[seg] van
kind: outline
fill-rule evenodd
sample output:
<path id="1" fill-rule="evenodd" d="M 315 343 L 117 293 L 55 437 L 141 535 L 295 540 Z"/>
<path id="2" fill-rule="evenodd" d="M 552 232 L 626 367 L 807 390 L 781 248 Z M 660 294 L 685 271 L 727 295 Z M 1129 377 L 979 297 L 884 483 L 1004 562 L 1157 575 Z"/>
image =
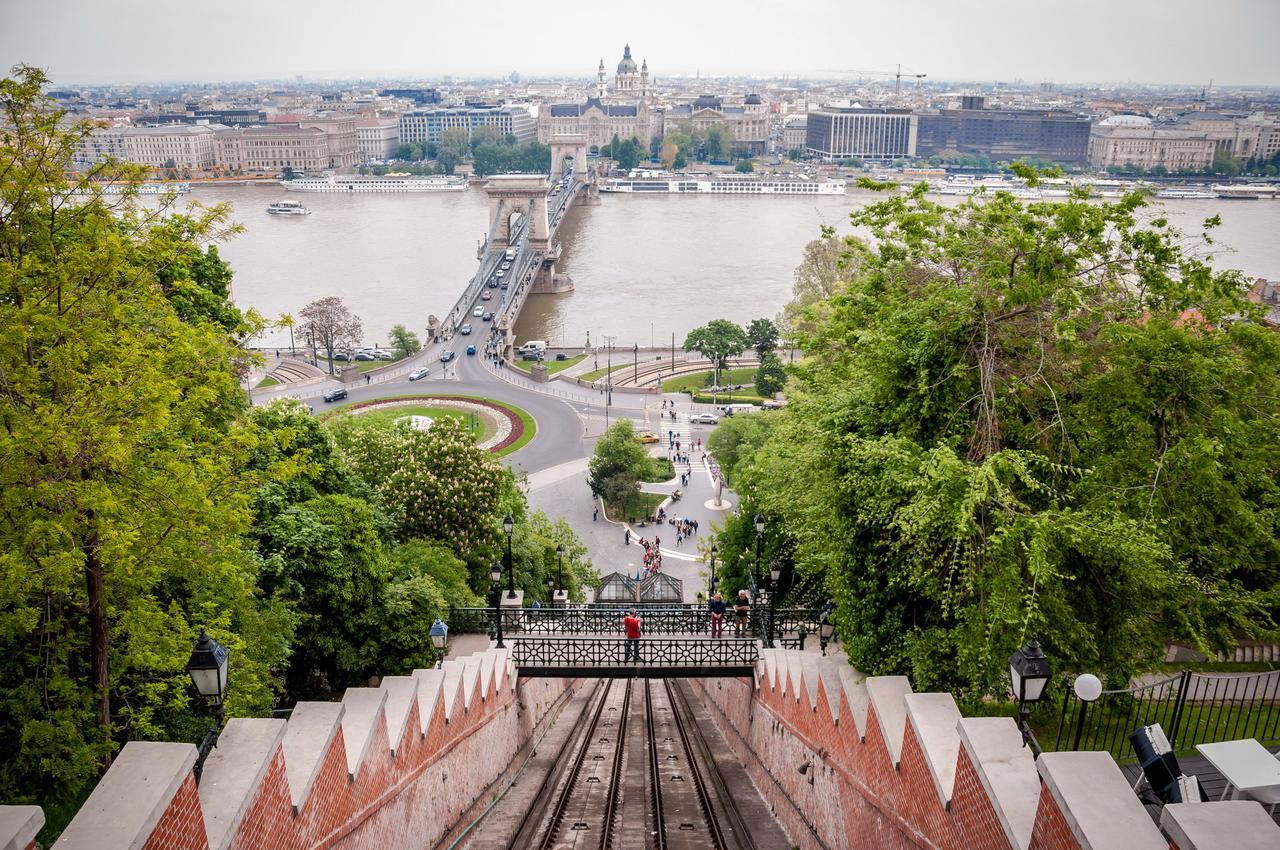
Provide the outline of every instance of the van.
<path id="1" fill-rule="evenodd" d="M 507 249 L 504 256 L 507 261 L 513 261 L 516 257 L 516 253 L 517 253 L 515 249 Z"/>
<path id="2" fill-rule="evenodd" d="M 755 413 L 758 409 L 755 405 L 748 403 L 734 403 L 723 406 L 722 410 L 726 416 L 731 416 L 746 413 Z"/>
<path id="3" fill-rule="evenodd" d="M 531 340 L 520 346 L 517 350 L 519 354 L 532 353 L 536 353 L 540 354 L 546 351 L 547 345 L 546 341 L 538 340 Z"/>

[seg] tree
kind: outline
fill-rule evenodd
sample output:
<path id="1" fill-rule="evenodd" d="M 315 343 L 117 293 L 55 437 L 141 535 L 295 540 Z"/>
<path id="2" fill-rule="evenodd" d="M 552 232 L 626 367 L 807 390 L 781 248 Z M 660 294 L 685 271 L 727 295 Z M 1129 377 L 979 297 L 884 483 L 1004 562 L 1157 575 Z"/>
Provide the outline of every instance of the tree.
<path id="1" fill-rule="evenodd" d="M 281 328 L 287 328 L 289 332 L 291 355 L 296 353 L 293 331 L 296 325 L 296 321 L 291 313 L 285 312 L 280 315 L 276 322 L 276 327 Z"/>
<path id="2" fill-rule="evenodd" d="M 705 147 L 708 158 L 715 160 L 720 159 L 723 155 L 726 149 L 726 131 L 729 129 L 723 125 L 714 125 L 708 128 L 705 139 Z M 731 138 L 727 141 L 732 142 Z"/>
<path id="3" fill-rule="evenodd" d="M 741 173 L 749 173 L 754 171 L 754 166 L 751 159 L 740 159 L 735 165 L 735 171 Z"/>
<path id="4" fill-rule="evenodd" d="M 767 318 L 756 318 L 747 327 L 745 333 L 748 345 L 756 351 L 757 355 L 763 359 L 777 348 L 779 337 L 779 331 L 775 323 Z"/>
<path id="5" fill-rule="evenodd" d="M 1238 176 L 1242 170 L 1240 161 L 1227 149 L 1218 147 L 1215 151 L 1211 164 L 1206 169 L 1205 173 L 1230 177 Z"/>
<path id="6" fill-rule="evenodd" d="M 675 162 L 680 153 L 679 149 L 675 143 L 671 141 L 664 141 L 661 147 L 659 155 L 664 166 L 669 169 L 675 167 Z"/>
<path id="7" fill-rule="evenodd" d="M 712 361 L 715 374 L 714 382 L 719 383 L 719 372 L 727 358 L 740 355 L 747 346 L 747 338 L 742 328 L 733 322 L 721 318 L 710 322 L 706 325 L 695 329 L 688 334 L 683 346 L 684 351 L 696 351 Z"/>
<path id="8" fill-rule="evenodd" d="M 770 351 L 762 356 L 761 361 L 755 375 L 754 382 L 757 394 L 764 398 L 771 398 L 782 390 L 786 381 L 786 373 L 782 363 L 774 352 Z"/>
<path id="9" fill-rule="evenodd" d="M 437 146 L 436 160 L 445 174 L 453 174 L 456 165 L 464 160 L 470 150 L 470 140 L 466 130 L 459 128 L 451 128 L 443 131 Z"/>
<path id="10" fill-rule="evenodd" d="M 625 513 L 640 491 L 639 482 L 646 477 L 651 464 L 648 454 L 636 438 L 631 420 L 622 419 L 611 426 L 598 440 L 589 465 L 589 475 L 588 482 L 594 494 L 604 499 L 605 503 L 615 507 L 624 514 L 621 518 L 626 519 Z"/>
<path id="11" fill-rule="evenodd" d="M 837 292 L 841 280 L 857 269 L 858 254 L 846 250 L 845 239 L 836 236 L 834 228 L 824 225 L 821 230 L 821 238 L 809 242 L 805 247 L 802 261 L 794 272 L 793 298 L 784 308 L 777 323 L 789 333 L 795 330 L 811 326 L 813 318 L 810 314 L 822 310 L 821 303 Z"/>
<path id="12" fill-rule="evenodd" d="M 336 353 L 353 347 L 361 343 L 363 332 L 361 320 L 352 314 L 339 297 L 329 296 L 306 305 L 301 311 L 303 322 L 301 329 L 320 348 L 326 352 L 330 374 L 334 373 L 333 359 Z"/>
<path id="13" fill-rule="evenodd" d="M 1034 634 L 1060 669 L 1097 671 L 1120 683 L 1160 659 L 1166 639 L 1187 640 L 1207 651 L 1223 650 L 1243 635 L 1274 635 L 1280 562 L 1280 521 L 1273 510 L 1280 488 L 1280 338 L 1257 322 L 1239 273 L 1215 271 L 1181 248 L 1184 238 L 1160 218 L 1144 220 L 1140 194 L 1103 204 L 1080 200 L 1025 206 L 1006 192 L 947 208 L 918 191 L 870 205 L 850 217 L 872 243 L 848 242 L 854 271 L 801 341 L 807 356 L 792 377 L 798 387 L 763 445 L 734 466 L 743 509 L 754 503 L 784 532 L 800 573 L 824 584 L 838 599 L 838 623 L 851 663 L 867 673 L 905 673 L 921 688 L 946 688 L 972 695 L 1005 693 L 1008 654 Z"/>
<path id="14" fill-rule="evenodd" d="M 251 442 L 237 423 L 248 404 L 236 371 L 242 355 L 227 328 L 193 310 L 185 321 L 163 283 L 165 272 L 208 256 L 202 245 L 226 226 L 229 210 L 220 204 L 171 221 L 171 201 L 142 206 L 130 185 L 146 177 L 140 166 L 106 162 L 69 184 L 74 150 L 93 128 L 73 121 L 41 94 L 47 78 L 37 69 L 21 66 L 0 84 L 0 191 L 5 199 L 0 220 L 0 494 L 0 756 L 0 798 L 37 800 L 63 808 L 79 800 L 125 739 L 195 735 L 208 720 L 192 701 L 184 664 L 201 626 L 231 647 L 238 683 L 227 696 L 232 714 L 261 713 L 275 700 L 271 670 L 287 656 L 291 621 L 275 600 L 257 594 L 258 562 L 242 543 L 250 518 L 242 461 Z M 121 194 L 104 195 L 103 184 L 116 184 Z"/>
<path id="15" fill-rule="evenodd" d="M 395 158 L 401 160 L 411 160 L 415 159 L 413 146 L 407 143 L 402 143 L 396 148 Z"/>
<path id="16" fill-rule="evenodd" d="M 420 350 L 421 346 L 418 336 L 400 324 L 395 324 L 389 331 L 390 340 L 394 350 L 398 351 L 402 358 L 411 356 Z"/>
<path id="17" fill-rule="evenodd" d="M 638 166 L 642 147 L 638 139 L 632 138 L 620 144 L 618 152 L 615 157 L 618 168 L 622 171 L 630 171 Z"/>

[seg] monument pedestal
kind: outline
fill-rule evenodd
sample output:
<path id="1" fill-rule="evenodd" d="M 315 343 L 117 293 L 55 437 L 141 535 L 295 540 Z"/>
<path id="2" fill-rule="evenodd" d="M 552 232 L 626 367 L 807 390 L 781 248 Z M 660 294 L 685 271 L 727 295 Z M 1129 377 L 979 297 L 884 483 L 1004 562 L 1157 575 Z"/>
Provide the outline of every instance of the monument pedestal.
<path id="1" fill-rule="evenodd" d="M 500 592 L 500 613 L 503 629 L 506 634 L 513 633 L 520 628 L 523 611 L 523 604 L 524 590 L 516 589 L 514 598 L 509 598 L 507 590 L 503 588 Z"/>
<path id="2" fill-rule="evenodd" d="M 566 590 L 557 590 L 553 593 L 552 602 L 552 607 L 559 608 L 567 608 L 568 602 L 568 594 Z"/>

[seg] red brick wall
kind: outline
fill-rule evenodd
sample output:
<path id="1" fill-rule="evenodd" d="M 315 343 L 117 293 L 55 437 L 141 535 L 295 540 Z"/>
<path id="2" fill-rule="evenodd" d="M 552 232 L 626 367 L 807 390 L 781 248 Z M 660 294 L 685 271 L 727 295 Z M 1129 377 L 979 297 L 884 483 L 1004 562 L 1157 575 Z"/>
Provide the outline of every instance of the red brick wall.
<path id="1" fill-rule="evenodd" d="M 144 846 L 144 850 L 206 850 L 208 842 L 193 774 L 188 775 L 154 829 Z"/>
<path id="2" fill-rule="evenodd" d="M 780 678 L 777 690 L 765 683 L 757 689 L 751 680 L 694 680 L 719 727 L 796 845 L 804 850 L 842 850 L 846 848 L 883 848 L 893 850 L 1007 850 L 1012 846 L 965 747 L 960 746 L 950 804 L 944 807 L 921 744 L 908 719 L 898 769 L 894 768 L 874 708 L 868 709 L 864 741 L 860 742 L 849 704 L 841 691 L 838 724 L 832 719 L 824 690 L 820 687 L 816 709 L 804 691 L 798 702 L 792 693 L 781 695 L 785 682 Z M 1032 850 L 1080 850 L 1062 814 L 1043 787 Z M 801 775 L 796 768 L 810 761 L 809 774 Z"/>

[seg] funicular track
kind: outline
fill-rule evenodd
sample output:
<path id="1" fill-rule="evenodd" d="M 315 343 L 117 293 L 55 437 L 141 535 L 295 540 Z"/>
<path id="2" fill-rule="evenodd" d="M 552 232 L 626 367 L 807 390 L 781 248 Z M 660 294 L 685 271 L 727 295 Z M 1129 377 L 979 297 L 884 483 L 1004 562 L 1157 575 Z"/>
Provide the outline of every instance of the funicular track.
<path id="1" fill-rule="evenodd" d="M 579 720 L 579 729 L 567 739 L 558 759 L 560 767 L 546 776 L 535 801 L 508 846 L 512 850 L 654 850 L 757 850 L 681 688 L 670 679 L 633 680 L 601 679 Z M 644 747 L 627 748 L 627 730 L 634 736 L 645 735 Z M 632 802 L 635 823 L 623 821 L 624 799 Z M 632 761 L 644 757 L 643 770 L 625 767 L 629 752 Z M 631 710 L 643 711 L 643 717 L 630 717 Z"/>

